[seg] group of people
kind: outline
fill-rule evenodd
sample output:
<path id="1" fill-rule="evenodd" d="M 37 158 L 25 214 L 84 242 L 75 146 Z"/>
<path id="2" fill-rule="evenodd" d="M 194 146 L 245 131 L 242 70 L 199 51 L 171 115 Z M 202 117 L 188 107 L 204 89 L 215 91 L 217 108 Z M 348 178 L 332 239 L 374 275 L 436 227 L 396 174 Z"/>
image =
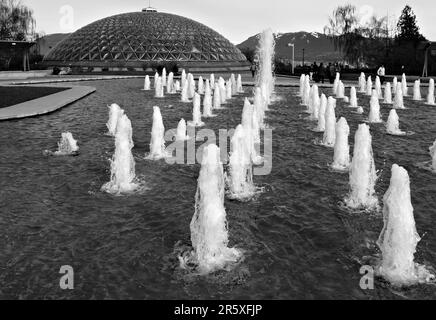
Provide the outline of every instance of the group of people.
<path id="1" fill-rule="evenodd" d="M 328 65 L 323 65 L 325 64 L 321 62 L 319 66 L 315 61 L 310 68 L 310 79 L 318 83 L 320 82 L 324 84 L 327 79 L 333 85 L 337 73 L 341 73 L 343 66 L 338 63 L 339 62 L 333 63 L 329 62 Z M 380 79 L 382 84 L 384 83 L 385 79 L 385 73 L 386 73 L 384 65 L 381 65 L 377 71 L 377 75 Z"/>
<path id="2" fill-rule="evenodd" d="M 319 66 L 315 61 L 311 66 L 310 68 L 310 72 L 311 80 L 318 82 L 325 83 L 326 79 L 332 84 L 333 84 L 336 76 L 336 73 L 340 73 L 342 69 L 341 65 L 338 63 L 331 63 L 331 62 L 326 65 L 322 63 L 321 62 Z"/>

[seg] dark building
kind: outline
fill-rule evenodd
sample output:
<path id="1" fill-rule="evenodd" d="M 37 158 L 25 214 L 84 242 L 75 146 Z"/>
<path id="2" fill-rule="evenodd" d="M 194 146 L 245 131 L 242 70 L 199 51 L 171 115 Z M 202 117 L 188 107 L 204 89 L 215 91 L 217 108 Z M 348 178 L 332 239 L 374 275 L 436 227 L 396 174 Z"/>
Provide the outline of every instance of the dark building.
<path id="1" fill-rule="evenodd" d="M 436 42 L 430 42 L 425 41 L 427 42 L 422 42 L 418 47 L 421 52 L 423 52 L 424 58 L 424 63 L 423 72 L 422 76 L 432 76 L 436 75 Z"/>
<path id="2" fill-rule="evenodd" d="M 239 49 L 218 33 L 204 25 L 187 18 L 171 14 L 157 12 L 149 8 L 142 11 L 112 16 L 92 23 L 78 30 L 56 45 L 44 58 L 44 64 L 49 67 L 70 67 L 77 72 L 130 71 L 143 71 L 165 67 L 170 70 L 183 68 L 191 72 L 240 72 L 249 70 L 249 63 Z"/>
<path id="3" fill-rule="evenodd" d="M 26 71 L 30 70 L 30 63 L 29 56 L 30 48 L 34 46 L 35 42 L 20 41 L 0 40 L 0 70 L 9 70 L 12 64 L 17 66 L 17 69 L 21 69 L 22 71 Z"/>

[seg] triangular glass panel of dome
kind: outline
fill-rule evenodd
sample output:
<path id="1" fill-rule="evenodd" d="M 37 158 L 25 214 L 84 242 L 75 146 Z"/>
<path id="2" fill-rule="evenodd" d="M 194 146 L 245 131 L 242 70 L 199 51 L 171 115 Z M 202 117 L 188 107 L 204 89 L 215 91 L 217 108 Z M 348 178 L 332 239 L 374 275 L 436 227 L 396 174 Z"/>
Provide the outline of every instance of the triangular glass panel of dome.
<path id="1" fill-rule="evenodd" d="M 164 60 L 170 60 L 171 59 L 171 55 L 169 53 L 167 54 L 163 54 L 162 56 Z"/>
<path id="2" fill-rule="evenodd" d="M 197 53 L 192 53 L 191 55 L 193 59 L 198 60 L 202 60 L 202 58 L 201 54 Z"/>
<path id="3" fill-rule="evenodd" d="M 112 58 L 111 54 L 108 52 L 102 57 L 102 60 L 111 60 Z"/>
<path id="4" fill-rule="evenodd" d="M 122 53 L 119 52 L 115 54 L 114 59 L 115 60 L 123 60 L 123 56 Z"/>
<path id="5" fill-rule="evenodd" d="M 100 57 L 100 53 L 98 52 L 92 55 L 90 60 L 95 60 Z"/>
<path id="6" fill-rule="evenodd" d="M 93 46 L 91 50 L 90 49 L 90 53 L 94 53 L 92 52 L 97 51 L 99 50 L 99 47 L 97 46 Z"/>
<path id="7" fill-rule="evenodd" d="M 88 53 L 86 53 L 80 57 L 80 60 L 90 60 L 90 54 Z"/>
<path id="8" fill-rule="evenodd" d="M 76 54 L 72 54 L 70 57 L 71 60 L 78 60 L 80 55 L 78 53 Z"/>
<path id="9" fill-rule="evenodd" d="M 131 45 L 125 45 L 122 47 L 122 51 L 127 52 L 131 52 L 133 51 L 131 47 L 129 46 Z"/>

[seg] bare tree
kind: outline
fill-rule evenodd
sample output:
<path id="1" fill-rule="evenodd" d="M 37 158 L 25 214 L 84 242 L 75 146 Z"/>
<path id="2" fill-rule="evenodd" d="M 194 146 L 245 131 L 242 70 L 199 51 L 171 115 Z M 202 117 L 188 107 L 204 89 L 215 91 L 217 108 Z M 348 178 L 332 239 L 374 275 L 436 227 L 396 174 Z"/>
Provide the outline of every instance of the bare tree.
<path id="1" fill-rule="evenodd" d="M 386 17 L 379 18 L 374 15 L 364 24 L 360 24 L 356 6 L 349 5 L 340 6 L 334 10 L 332 17 L 329 18 L 329 23 L 324 29 L 325 34 L 331 37 L 336 49 L 341 51 L 345 60 L 352 64 L 359 65 L 376 65 L 382 63 L 387 49 L 387 43 L 389 36 L 389 28 Z"/>
<path id="2" fill-rule="evenodd" d="M 352 63 L 358 63 L 360 59 L 361 45 L 362 36 L 360 33 L 360 29 L 356 12 L 357 11 L 355 6 L 348 4 L 346 5 L 337 7 L 334 11 L 332 16 L 329 19 L 329 24 L 324 29 L 324 33 L 332 39 L 336 49 L 341 51 L 343 54 L 345 59 Z"/>

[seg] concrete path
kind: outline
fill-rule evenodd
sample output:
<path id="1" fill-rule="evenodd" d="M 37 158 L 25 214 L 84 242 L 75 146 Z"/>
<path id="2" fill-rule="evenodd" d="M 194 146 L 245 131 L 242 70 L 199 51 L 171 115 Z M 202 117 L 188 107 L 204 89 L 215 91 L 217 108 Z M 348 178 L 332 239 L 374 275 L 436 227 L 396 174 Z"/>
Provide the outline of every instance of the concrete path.
<path id="1" fill-rule="evenodd" d="M 17 119 L 41 115 L 53 112 L 62 108 L 96 91 L 95 88 L 87 86 L 75 86 L 70 89 L 50 95 L 29 101 L 24 102 L 16 105 L 0 109 L 0 121 L 3 120 Z"/>

